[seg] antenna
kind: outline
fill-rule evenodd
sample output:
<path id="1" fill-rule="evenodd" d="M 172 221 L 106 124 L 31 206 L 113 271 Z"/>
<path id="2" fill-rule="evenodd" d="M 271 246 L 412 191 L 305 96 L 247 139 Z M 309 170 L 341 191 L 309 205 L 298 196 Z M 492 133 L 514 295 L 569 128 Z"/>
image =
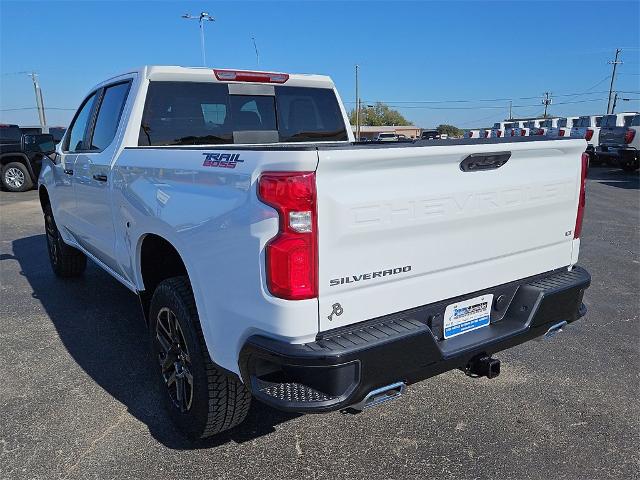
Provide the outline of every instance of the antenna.
<path id="1" fill-rule="evenodd" d="M 256 65 L 259 65 L 259 56 L 258 49 L 256 43 L 255 37 L 253 36 L 250 38 L 252 39 L 255 52 L 256 58 Z"/>

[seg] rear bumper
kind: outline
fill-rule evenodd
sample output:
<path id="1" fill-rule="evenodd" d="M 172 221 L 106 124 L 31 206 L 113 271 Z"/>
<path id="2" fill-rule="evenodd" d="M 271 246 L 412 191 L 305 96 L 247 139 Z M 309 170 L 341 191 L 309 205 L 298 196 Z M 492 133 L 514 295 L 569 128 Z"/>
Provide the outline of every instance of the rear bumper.
<path id="1" fill-rule="evenodd" d="M 543 335 L 554 325 L 564 321 L 571 323 L 587 313 L 582 298 L 591 281 L 588 271 L 575 266 L 570 272 L 564 269 L 402 312 L 319 334 L 315 342 L 304 344 L 289 344 L 261 336 L 250 336 L 241 351 L 240 367 L 244 381 L 256 398 L 280 410 L 303 412 L 320 412 L 338 410 L 359 403 L 374 389 L 397 382 L 413 383 L 456 368 L 464 368 L 475 356 L 492 354 Z M 486 293 L 494 293 L 494 305 L 489 326 L 448 339 L 442 339 L 442 316 L 447 305 L 465 298 L 472 298 Z"/>
<path id="2" fill-rule="evenodd" d="M 637 158 L 638 154 L 638 150 L 634 148 L 627 145 L 601 145 L 595 148 L 596 154 L 602 157 L 608 157 L 612 159 L 624 160 L 625 161 L 630 159 Z"/>

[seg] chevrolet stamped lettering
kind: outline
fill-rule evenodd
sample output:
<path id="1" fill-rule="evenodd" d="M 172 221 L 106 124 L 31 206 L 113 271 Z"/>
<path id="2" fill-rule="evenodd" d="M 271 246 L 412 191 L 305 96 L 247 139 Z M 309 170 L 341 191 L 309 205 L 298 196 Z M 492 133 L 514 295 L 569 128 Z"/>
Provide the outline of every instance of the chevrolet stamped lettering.
<path id="1" fill-rule="evenodd" d="M 330 286 L 333 286 L 357 282 L 365 280 L 371 280 L 371 279 L 404 273 L 411 271 L 412 266 L 405 266 L 403 267 L 399 267 L 368 273 L 358 275 L 354 275 L 347 277 L 343 277 L 336 279 L 330 279 Z"/>
<path id="2" fill-rule="evenodd" d="M 240 154 L 218 153 L 202 153 L 205 157 L 203 164 L 203 166 L 208 167 L 212 167 L 227 168 L 234 169 L 238 163 L 244 162 L 244 160 L 240 159 Z"/>

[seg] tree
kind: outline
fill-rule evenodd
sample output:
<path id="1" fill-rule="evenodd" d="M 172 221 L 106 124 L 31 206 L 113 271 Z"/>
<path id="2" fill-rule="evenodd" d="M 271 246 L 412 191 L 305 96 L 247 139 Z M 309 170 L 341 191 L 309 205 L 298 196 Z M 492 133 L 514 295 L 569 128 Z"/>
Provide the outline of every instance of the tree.
<path id="1" fill-rule="evenodd" d="M 445 134 L 450 137 L 462 137 L 464 133 L 464 131 L 452 125 L 446 124 L 441 124 L 437 127 L 437 131 L 441 134 Z"/>
<path id="2" fill-rule="evenodd" d="M 360 125 L 373 126 L 391 125 L 398 126 L 403 126 L 410 125 L 410 122 L 402 116 L 399 112 L 378 101 L 375 105 L 361 109 L 360 114 Z M 349 112 L 349 118 L 352 125 L 355 125 L 356 121 L 356 111 L 354 109 Z"/>

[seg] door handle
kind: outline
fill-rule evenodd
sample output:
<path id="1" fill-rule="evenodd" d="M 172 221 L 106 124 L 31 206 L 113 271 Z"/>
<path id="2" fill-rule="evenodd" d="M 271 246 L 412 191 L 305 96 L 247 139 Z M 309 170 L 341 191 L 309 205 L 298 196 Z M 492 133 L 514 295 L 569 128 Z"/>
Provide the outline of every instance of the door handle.
<path id="1" fill-rule="evenodd" d="M 106 182 L 107 180 L 107 175 L 101 174 L 95 174 L 93 175 L 93 179 L 94 179 L 101 182 Z"/>
<path id="2" fill-rule="evenodd" d="M 500 168 L 502 166 L 508 161 L 511 155 L 511 152 L 491 152 L 493 153 L 473 154 L 466 157 L 460 164 L 460 169 L 464 172 L 482 171 Z"/>
<path id="3" fill-rule="evenodd" d="M 64 173 L 68 175 L 73 175 L 73 170 L 71 169 L 64 169 Z"/>

